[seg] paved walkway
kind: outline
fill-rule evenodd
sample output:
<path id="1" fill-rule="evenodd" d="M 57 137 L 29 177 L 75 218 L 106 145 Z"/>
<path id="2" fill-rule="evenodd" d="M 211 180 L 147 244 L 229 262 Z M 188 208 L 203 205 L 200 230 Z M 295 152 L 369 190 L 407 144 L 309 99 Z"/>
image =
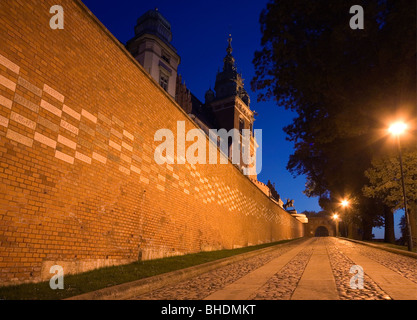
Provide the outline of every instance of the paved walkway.
<path id="1" fill-rule="evenodd" d="M 388 294 L 393 300 L 417 300 L 417 283 L 406 278 L 397 271 L 399 270 L 393 270 L 370 258 L 354 248 L 345 248 L 344 253 L 357 265 L 361 266 L 366 274 L 374 281 L 378 284 L 380 288 Z M 417 259 L 409 261 L 414 264 L 414 268 L 417 263 Z"/>
<path id="2" fill-rule="evenodd" d="M 279 245 L 273 252 L 262 254 L 240 262 L 208 272 L 202 275 L 172 286 L 168 286 L 141 296 L 136 297 L 136 299 L 215 300 L 250 300 L 254 299 L 279 300 L 379 300 L 417 300 L 417 260 L 412 258 L 388 252 L 340 239 L 327 237 L 329 238 L 311 238 L 301 242 Z M 363 271 L 363 275 L 351 273 L 351 266 Z M 362 277 L 363 281 L 355 278 Z"/>
<path id="3" fill-rule="evenodd" d="M 335 278 L 334 278 L 325 242 L 321 241 L 315 241 L 313 252 L 301 278 L 291 298 L 293 300 L 335 300 L 339 299 L 338 291 L 337 291 Z"/>
<path id="4" fill-rule="evenodd" d="M 238 280 L 206 297 L 205 300 L 246 300 L 258 289 L 263 285 L 297 255 L 302 249 L 311 244 L 311 239 L 305 242 L 285 253 L 272 260 L 266 264 L 244 276 Z"/>

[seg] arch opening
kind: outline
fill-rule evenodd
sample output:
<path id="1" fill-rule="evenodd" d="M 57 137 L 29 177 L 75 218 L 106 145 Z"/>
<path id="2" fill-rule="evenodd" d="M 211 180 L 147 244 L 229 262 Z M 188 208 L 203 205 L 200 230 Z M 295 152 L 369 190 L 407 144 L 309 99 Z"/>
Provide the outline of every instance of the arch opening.
<path id="1" fill-rule="evenodd" d="M 315 233 L 315 237 L 325 237 L 329 236 L 329 232 L 327 228 L 323 226 L 320 226 L 316 228 Z"/>

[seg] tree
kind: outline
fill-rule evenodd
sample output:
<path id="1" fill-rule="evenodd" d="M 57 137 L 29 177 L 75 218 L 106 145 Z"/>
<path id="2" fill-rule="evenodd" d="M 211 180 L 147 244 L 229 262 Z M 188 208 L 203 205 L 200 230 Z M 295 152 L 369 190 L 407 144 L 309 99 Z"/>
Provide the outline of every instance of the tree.
<path id="1" fill-rule="evenodd" d="M 368 0 L 360 1 L 365 13 L 365 30 L 352 30 L 349 25 L 350 15 L 349 10 L 352 5 L 356 5 L 359 1 L 333 0 L 300 1 L 292 0 L 276 0 L 267 4 L 260 17 L 262 36 L 262 49 L 254 53 L 255 75 L 251 83 L 253 90 L 258 92 L 258 100 L 274 99 L 278 105 L 296 112 L 298 116 L 284 130 L 289 140 L 294 142 L 295 149 L 286 168 L 295 175 L 304 174 L 307 178 L 305 193 L 309 196 L 317 196 L 326 201 L 335 202 L 348 193 L 357 200 L 358 220 L 363 224 L 364 238 L 371 238 L 372 227 L 378 225 L 383 211 L 375 215 L 375 208 L 382 208 L 377 200 L 363 195 L 362 188 L 367 182 L 364 172 L 371 166 L 372 157 L 382 151 L 378 129 L 382 126 L 381 119 L 400 110 L 411 114 L 415 113 L 416 89 L 416 43 L 415 10 L 410 7 L 410 2 L 403 0 Z"/>
<path id="2" fill-rule="evenodd" d="M 408 240 L 407 237 L 408 232 L 407 229 L 406 221 L 405 216 L 402 216 L 400 220 L 399 227 L 400 225 L 401 238 L 400 236 L 399 243 L 402 245 L 406 245 Z"/>
<path id="3" fill-rule="evenodd" d="M 310 211 L 306 210 L 301 213 L 304 214 L 309 218 L 310 217 L 323 217 L 330 218 L 331 214 L 328 212 L 323 210 L 318 212 L 314 211 Z"/>
<path id="4" fill-rule="evenodd" d="M 400 167 L 398 155 L 394 154 L 384 156 L 380 156 L 373 159 L 372 166 L 364 173 L 369 180 L 369 184 L 363 187 L 363 191 L 366 196 L 374 198 L 380 199 L 388 209 L 390 214 L 397 209 L 403 209 L 404 207 L 401 179 Z M 417 209 L 417 143 L 412 139 L 413 143 L 411 148 L 407 148 L 403 150 L 403 160 L 404 178 L 409 217 L 412 231 L 413 239 L 417 239 L 417 227 L 416 223 Z M 394 227 L 392 217 L 392 228 Z"/>

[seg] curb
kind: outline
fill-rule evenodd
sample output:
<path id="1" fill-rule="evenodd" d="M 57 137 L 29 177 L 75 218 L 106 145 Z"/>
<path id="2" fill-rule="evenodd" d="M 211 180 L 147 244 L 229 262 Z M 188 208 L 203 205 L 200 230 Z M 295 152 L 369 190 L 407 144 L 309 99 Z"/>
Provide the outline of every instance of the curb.
<path id="1" fill-rule="evenodd" d="M 64 299 L 65 300 L 118 300 L 129 299 L 163 287 L 167 285 L 172 285 L 215 269 L 221 267 L 261 254 L 275 250 L 277 246 L 280 246 L 288 243 L 283 243 L 269 247 L 248 252 L 190 267 L 146 278 L 101 289 Z M 294 240 L 289 243 L 296 243 L 305 240 L 306 237 Z"/>
<path id="2" fill-rule="evenodd" d="M 358 240 L 351 239 L 343 237 L 338 237 L 338 238 L 367 246 L 383 250 L 402 255 L 414 258 L 415 259 L 417 259 L 417 253 L 412 252 L 399 249 L 392 248 L 378 245 L 376 244 L 369 243 Z"/>

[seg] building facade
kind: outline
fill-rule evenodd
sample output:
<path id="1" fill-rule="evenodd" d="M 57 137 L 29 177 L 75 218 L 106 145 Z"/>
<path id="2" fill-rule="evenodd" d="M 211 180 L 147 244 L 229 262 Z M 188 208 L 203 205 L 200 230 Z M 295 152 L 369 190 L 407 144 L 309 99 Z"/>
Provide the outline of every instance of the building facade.
<path id="1" fill-rule="evenodd" d="M 147 12 L 138 19 L 135 28 L 135 36 L 126 43 L 126 48 L 144 68 L 159 84 L 162 88 L 168 92 L 174 99 L 177 85 L 177 69 L 180 62 L 180 58 L 175 48 L 171 45 L 172 37 L 171 26 L 169 22 L 159 13 L 158 8 Z"/>
<path id="2" fill-rule="evenodd" d="M 176 101 L 208 136 L 210 129 L 224 129 L 229 132 L 232 128 L 239 131 L 238 144 L 233 145 L 231 139 L 227 142 L 227 153 L 232 159 L 233 147 L 238 147 L 240 151 L 240 158 L 233 161 L 241 171 L 247 169 L 246 173 L 252 180 L 257 180 L 256 167 L 256 152 L 257 146 L 253 132 L 253 125 L 255 118 L 255 112 L 250 109 L 250 97 L 245 89 L 242 76 L 237 70 L 232 52 L 233 50 L 231 45 L 232 39 L 229 34 L 228 44 L 223 62 L 223 70 L 217 73 L 213 92 L 211 88 L 205 94 L 204 104 L 188 90 L 180 75 L 177 75 L 177 69 L 180 62 L 180 58 L 176 50 L 170 43 L 172 39 L 171 25 L 156 8 L 147 12 L 137 20 L 137 24 L 135 28 L 135 37 L 127 42 L 126 47 L 136 59 L 150 74 Z M 245 143 L 243 132 L 244 128 L 250 131 L 249 143 Z M 217 141 L 220 148 L 221 141 Z"/>
<path id="3" fill-rule="evenodd" d="M 237 129 L 239 133 L 239 148 L 242 150 L 238 168 L 250 170 L 248 176 L 252 179 L 257 180 L 256 167 L 256 151 L 257 145 L 253 133 L 253 124 L 255 120 L 255 112 L 250 109 L 250 97 L 245 89 L 242 76 L 237 70 L 232 52 L 232 47 L 231 45 L 232 39 L 229 34 L 228 45 L 226 51 L 226 55 L 223 61 L 223 70 L 217 73 L 215 82 L 214 91 L 210 89 L 206 92 L 204 108 L 206 108 L 208 113 L 212 113 L 212 118 L 215 119 L 215 128 L 219 129 L 223 128 L 228 131 L 232 129 Z M 245 145 L 244 132 L 244 128 L 250 132 L 249 145 Z M 249 147 L 248 154 L 254 161 L 248 161 L 248 159 L 243 159 L 244 149 Z M 229 142 L 229 157 L 232 153 L 231 146 Z"/>

